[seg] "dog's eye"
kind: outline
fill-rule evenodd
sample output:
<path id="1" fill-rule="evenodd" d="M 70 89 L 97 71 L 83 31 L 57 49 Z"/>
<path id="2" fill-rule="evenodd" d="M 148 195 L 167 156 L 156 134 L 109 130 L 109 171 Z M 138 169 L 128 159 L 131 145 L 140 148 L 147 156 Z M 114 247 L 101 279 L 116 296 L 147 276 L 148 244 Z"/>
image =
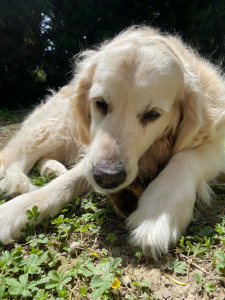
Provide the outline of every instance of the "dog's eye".
<path id="1" fill-rule="evenodd" d="M 100 99 L 96 101 L 95 100 L 95 104 L 97 108 L 101 113 L 102 115 L 106 115 L 108 110 L 108 105 L 104 99 Z"/>
<path id="2" fill-rule="evenodd" d="M 160 117 L 161 116 L 160 112 L 154 109 L 150 110 L 152 111 L 147 112 L 140 116 L 140 120 L 143 126 L 147 125 L 150 122 L 154 121 Z"/>

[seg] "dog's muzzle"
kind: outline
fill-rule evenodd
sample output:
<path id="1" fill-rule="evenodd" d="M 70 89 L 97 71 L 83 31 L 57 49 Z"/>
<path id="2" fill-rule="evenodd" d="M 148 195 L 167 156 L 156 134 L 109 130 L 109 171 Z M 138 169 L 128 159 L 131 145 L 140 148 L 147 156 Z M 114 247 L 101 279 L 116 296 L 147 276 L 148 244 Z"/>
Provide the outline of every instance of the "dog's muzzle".
<path id="1" fill-rule="evenodd" d="M 127 176 L 127 174 L 124 165 L 121 163 L 115 164 L 117 165 L 110 166 L 105 163 L 100 163 L 102 164 L 97 164 L 93 165 L 92 170 L 93 177 L 98 186 L 104 189 L 113 189 L 117 187 L 124 182 Z"/>

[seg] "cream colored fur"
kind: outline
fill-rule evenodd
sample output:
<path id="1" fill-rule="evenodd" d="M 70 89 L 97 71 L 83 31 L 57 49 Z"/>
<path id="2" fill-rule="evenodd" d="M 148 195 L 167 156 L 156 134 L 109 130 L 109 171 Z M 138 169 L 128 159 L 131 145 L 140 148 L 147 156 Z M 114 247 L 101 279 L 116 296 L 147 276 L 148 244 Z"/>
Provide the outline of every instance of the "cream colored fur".
<path id="1" fill-rule="evenodd" d="M 223 78 L 218 69 L 202 58 L 178 38 L 170 35 L 163 35 L 151 28 L 145 27 L 132 27 L 111 40 L 103 44 L 96 51 L 85 51 L 79 58 L 76 64 L 74 77 L 69 84 L 50 97 L 29 116 L 18 133 L 0 153 L 0 190 L 12 195 L 23 194 L 0 206 L 0 241 L 6 244 L 20 237 L 21 231 L 27 221 L 25 211 L 36 205 L 41 213 L 40 221 L 50 215 L 54 215 L 75 196 L 81 196 L 92 188 L 105 193 L 117 192 L 131 184 L 138 175 L 144 180 L 153 180 L 146 188 L 140 199 L 137 209 L 127 218 L 127 224 L 131 231 L 131 240 L 134 245 L 140 246 L 145 253 L 151 252 L 154 257 L 167 252 L 170 245 L 176 242 L 179 237 L 186 229 L 192 218 L 194 204 L 197 198 L 209 203 L 210 195 L 209 181 L 215 178 L 224 167 L 225 101 L 225 86 Z M 112 167 L 119 161 L 123 163 L 127 175 L 125 181 L 115 188 L 109 190 L 101 188 L 94 180 L 92 166 L 103 162 Z M 60 176 L 42 189 L 37 189 L 31 184 L 27 175 L 37 161 L 41 169 L 41 174 L 55 172 Z M 160 117 L 144 125 L 141 121 L 141 115 L 154 109 L 160 113 Z M 79 156 L 84 158 L 68 172 L 61 163 L 77 160 Z M 103 115 L 95 103 L 102 98 L 107 103 L 108 111 Z"/>

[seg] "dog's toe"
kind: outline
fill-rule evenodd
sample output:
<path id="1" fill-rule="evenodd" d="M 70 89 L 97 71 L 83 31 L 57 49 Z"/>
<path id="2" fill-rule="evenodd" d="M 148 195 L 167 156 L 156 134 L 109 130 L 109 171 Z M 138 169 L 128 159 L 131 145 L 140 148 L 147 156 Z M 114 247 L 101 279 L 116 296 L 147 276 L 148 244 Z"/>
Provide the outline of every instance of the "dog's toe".
<path id="1" fill-rule="evenodd" d="M 40 174 L 43 176 L 50 177 L 53 175 L 59 176 L 64 174 L 68 171 L 65 167 L 64 165 L 59 162 L 55 160 L 51 160 L 43 159 L 43 160 L 38 163 L 40 164 L 38 164 L 41 170 L 40 169 Z"/>

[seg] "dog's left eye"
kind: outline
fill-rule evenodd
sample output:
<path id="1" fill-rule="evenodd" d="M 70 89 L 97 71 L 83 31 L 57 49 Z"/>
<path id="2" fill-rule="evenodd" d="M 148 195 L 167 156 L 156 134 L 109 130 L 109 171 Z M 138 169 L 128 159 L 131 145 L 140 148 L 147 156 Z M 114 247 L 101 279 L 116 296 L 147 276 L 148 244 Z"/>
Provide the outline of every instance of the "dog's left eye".
<path id="1" fill-rule="evenodd" d="M 106 115 L 108 111 L 108 106 L 107 102 L 103 99 L 98 99 L 100 100 L 95 101 L 95 104 L 97 108 L 101 113 L 102 115 Z"/>
<path id="2" fill-rule="evenodd" d="M 149 111 L 140 116 L 140 120 L 143 126 L 147 125 L 150 122 L 154 121 L 160 117 L 161 115 L 161 113 L 155 109 L 153 109 Z"/>

